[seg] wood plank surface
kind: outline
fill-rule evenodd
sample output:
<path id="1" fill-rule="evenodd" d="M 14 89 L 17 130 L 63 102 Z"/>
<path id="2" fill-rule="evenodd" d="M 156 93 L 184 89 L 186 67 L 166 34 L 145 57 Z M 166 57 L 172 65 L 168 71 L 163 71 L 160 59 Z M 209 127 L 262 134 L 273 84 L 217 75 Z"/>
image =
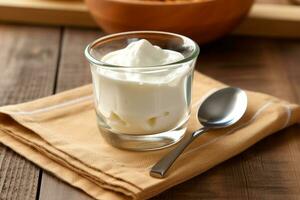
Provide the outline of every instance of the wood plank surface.
<path id="1" fill-rule="evenodd" d="M 91 77 L 90 68 L 84 56 L 83 52 L 86 45 L 102 35 L 104 34 L 99 31 L 91 31 L 87 30 L 71 29 L 69 28 L 64 31 L 62 42 L 62 46 L 61 57 L 59 65 L 58 76 L 56 86 L 56 92 L 60 92 L 65 90 L 74 88 L 86 84 L 91 83 Z M 47 173 L 43 172 L 41 184 L 40 196 L 40 200 L 64 200 L 68 199 L 73 200 L 93 200 L 88 196 L 80 191 L 75 189 L 67 184 L 50 175 Z"/>
<path id="2" fill-rule="evenodd" d="M 41 97 L 47 96 L 52 94 L 53 90 L 57 59 L 58 57 L 57 51 L 60 34 L 59 33 L 59 28 L 48 28 L 6 25 L 0 25 L 0 45 L 1 49 L 0 54 L 0 104 L 3 105 L 18 103 L 27 101 Z M 31 163 L 4 146 L 0 145 L 0 199 L 4 200 L 9 199 L 32 200 L 36 199 L 38 185 L 38 181 L 40 169 Z"/>
<path id="3" fill-rule="evenodd" d="M 300 125 L 295 125 L 263 140 L 243 153 L 208 171 L 157 196 L 153 200 L 163 199 L 168 200 L 219 199 L 300 199 L 300 158 Z M 202 48 L 197 69 L 202 72 L 228 84 L 267 93 L 295 102 L 300 104 L 300 70 L 299 66 L 300 50 L 300 40 L 290 40 L 260 39 L 248 37 L 228 37 Z M 72 88 L 90 82 L 90 72 L 82 53 L 84 46 L 102 33 L 92 30 L 66 29 L 64 33 L 60 64 L 56 88 L 57 92 Z M 43 173 L 40 195 L 40 200 L 47 200 L 54 199 L 61 200 L 65 199 L 84 200 L 90 200 L 90 197 L 53 177 L 47 173 Z"/>

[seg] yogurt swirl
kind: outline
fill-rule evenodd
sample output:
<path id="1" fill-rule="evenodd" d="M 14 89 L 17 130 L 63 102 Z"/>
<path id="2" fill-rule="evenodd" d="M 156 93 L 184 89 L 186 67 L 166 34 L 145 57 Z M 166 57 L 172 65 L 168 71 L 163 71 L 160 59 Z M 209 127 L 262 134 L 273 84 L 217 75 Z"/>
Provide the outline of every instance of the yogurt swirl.
<path id="1" fill-rule="evenodd" d="M 95 87 L 95 93 L 97 105 L 96 110 L 98 115 L 100 115 L 113 132 L 129 134 L 152 134 L 167 131 L 177 127 L 182 122 L 188 118 L 190 100 L 187 88 L 190 88 L 191 81 L 192 67 L 191 63 L 181 64 L 177 64 L 176 69 L 145 73 L 144 72 L 136 73 L 129 70 L 138 67 L 149 67 L 173 63 L 183 59 L 185 57 L 180 53 L 175 51 L 164 49 L 154 45 L 144 39 L 130 43 L 126 48 L 111 52 L 103 56 L 101 61 L 109 64 L 116 65 L 128 68 L 127 72 L 101 68 L 94 69 L 93 78 L 94 83 L 100 87 Z"/>

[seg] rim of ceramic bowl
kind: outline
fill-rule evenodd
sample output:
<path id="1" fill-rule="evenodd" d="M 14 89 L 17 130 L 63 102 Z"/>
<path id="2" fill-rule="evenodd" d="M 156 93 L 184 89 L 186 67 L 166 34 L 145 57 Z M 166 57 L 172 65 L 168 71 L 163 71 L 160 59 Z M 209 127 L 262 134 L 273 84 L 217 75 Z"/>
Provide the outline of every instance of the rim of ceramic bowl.
<path id="1" fill-rule="evenodd" d="M 122 3 L 132 4 L 147 5 L 181 5 L 192 4 L 207 3 L 211 3 L 217 1 L 217 0 L 182 0 L 168 1 L 150 0 L 109 0 L 107 1 Z"/>
<path id="2" fill-rule="evenodd" d="M 200 52 L 200 49 L 197 43 L 191 39 L 185 36 L 178 34 L 169 32 L 159 31 L 131 31 L 127 32 L 124 32 L 112 34 L 102 37 L 99 38 L 88 44 L 84 51 L 84 54 L 87 59 L 90 63 L 100 67 L 102 68 L 115 69 L 120 69 L 124 68 L 128 69 L 128 67 L 125 67 L 121 65 L 113 65 L 102 61 L 97 59 L 91 55 L 91 50 L 100 42 L 107 39 L 119 36 L 127 35 L 140 34 L 146 33 L 147 34 L 158 34 L 169 35 L 173 36 L 178 37 L 188 42 L 188 43 L 193 49 L 191 54 L 184 58 L 178 61 L 170 63 L 160 65 L 148 66 L 140 66 L 134 67 L 134 69 L 139 70 L 145 69 L 150 70 L 148 69 L 154 70 L 170 68 L 174 67 L 178 67 L 178 64 L 182 64 L 188 62 L 192 60 L 198 56 Z"/>

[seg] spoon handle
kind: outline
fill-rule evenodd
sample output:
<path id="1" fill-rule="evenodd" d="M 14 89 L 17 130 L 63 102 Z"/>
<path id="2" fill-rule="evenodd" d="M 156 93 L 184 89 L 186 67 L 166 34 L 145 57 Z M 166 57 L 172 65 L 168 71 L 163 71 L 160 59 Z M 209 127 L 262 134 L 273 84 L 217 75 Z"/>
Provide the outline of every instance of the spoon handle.
<path id="1" fill-rule="evenodd" d="M 153 177 L 159 178 L 163 178 L 168 170 L 172 165 L 175 161 L 185 149 L 193 140 L 207 131 L 209 129 L 204 127 L 200 129 L 191 134 L 191 136 L 187 139 L 179 143 L 179 145 L 172 150 L 164 157 L 155 164 L 152 168 L 150 172 L 150 175 Z"/>

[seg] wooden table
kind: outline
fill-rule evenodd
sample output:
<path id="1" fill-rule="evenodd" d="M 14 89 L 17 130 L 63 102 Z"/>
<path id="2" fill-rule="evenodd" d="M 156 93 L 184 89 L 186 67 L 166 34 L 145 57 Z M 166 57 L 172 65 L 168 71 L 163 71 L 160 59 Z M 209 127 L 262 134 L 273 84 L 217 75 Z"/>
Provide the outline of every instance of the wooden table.
<path id="1" fill-rule="evenodd" d="M 58 27 L 46 27 L 11 25 L 2 25 L 0 27 L 0 101 L 1 105 L 23 102 L 46 96 L 91 82 L 90 70 L 83 55 L 85 44 L 104 34 L 97 30 L 86 30 Z M 295 125 L 263 140 L 245 152 L 202 174 L 161 194 L 153 199 L 183 199 L 187 200 L 202 199 L 300 199 L 300 125 Z M 203 46 L 199 59 L 198 70 L 228 84 L 271 94 L 300 104 L 300 40 L 268 39 L 230 36 L 204 47 Z M 41 169 L 0 144 L 0 199 L 41 200 L 86 200 L 92 199 L 83 193 L 60 181 Z"/>

